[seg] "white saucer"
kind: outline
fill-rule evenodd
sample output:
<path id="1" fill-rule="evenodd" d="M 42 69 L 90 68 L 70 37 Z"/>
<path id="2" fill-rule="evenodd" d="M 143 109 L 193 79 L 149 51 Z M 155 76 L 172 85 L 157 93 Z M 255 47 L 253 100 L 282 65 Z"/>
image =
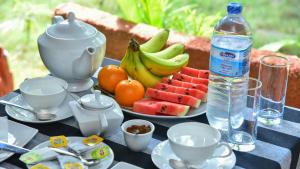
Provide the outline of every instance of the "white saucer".
<path id="1" fill-rule="evenodd" d="M 169 144 L 169 141 L 167 140 L 158 144 L 153 150 L 151 156 L 151 158 L 153 162 L 156 166 L 157 167 L 161 169 L 172 169 L 172 168 L 169 164 L 169 159 L 179 159 L 173 152 Z M 203 169 L 219 169 L 217 168 L 226 169 L 232 169 L 235 165 L 236 161 L 236 157 L 234 153 L 232 153 L 231 156 L 230 156 L 226 158 L 217 158 L 209 160 L 208 159 Z M 224 147 L 221 147 L 216 150 L 215 155 L 220 155 L 227 152 L 224 151 L 226 151 Z"/>
<path id="2" fill-rule="evenodd" d="M 109 168 L 109 167 L 113 162 L 114 158 L 114 154 L 111 148 L 106 144 L 102 142 L 101 144 L 100 142 L 100 146 L 105 146 L 109 147 L 110 153 L 106 158 L 102 159 L 100 163 L 96 165 L 92 166 L 89 166 L 88 169 L 105 169 Z M 48 166 L 50 166 L 51 169 L 60 169 L 59 162 L 57 160 L 54 160 L 50 161 L 42 162 L 40 163 Z M 83 137 L 68 137 L 68 143 L 81 142 L 85 138 Z M 40 144 L 33 148 L 33 150 L 45 147 L 49 147 L 51 142 L 47 141 Z M 26 166 L 29 168 L 32 166 Z"/>
<path id="3" fill-rule="evenodd" d="M 13 121 L 8 120 L 8 133 L 9 131 L 8 139 L 8 143 L 13 144 L 18 146 L 23 147 L 38 133 L 38 130 L 24 125 Z M 15 153 L 0 151 L 0 163 L 13 155 Z"/>
<path id="4" fill-rule="evenodd" d="M 11 145 L 15 144 L 16 140 L 16 139 L 13 134 L 9 133 L 8 134 L 8 138 L 7 143 L 9 144 L 13 144 Z M 2 150 L 0 150 L 0 159 L 2 159 L 6 157 L 7 155 L 8 157 L 9 152 Z"/>
<path id="5" fill-rule="evenodd" d="M 33 114 L 25 110 L 24 110 L 6 105 L 5 108 L 6 111 L 9 116 L 15 119 L 23 122 L 34 123 L 49 123 L 58 121 L 66 119 L 72 116 L 73 116 L 73 114 L 70 108 L 68 103 L 73 100 L 75 100 L 70 96 L 68 94 L 66 98 L 60 106 L 52 110 L 48 110 L 52 112 L 50 113 L 56 114 L 56 118 L 46 121 L 41 121 L 35 118 Z M 11 99 L 10 102 L 26 107 L 31 108 L 25 101 L 22 96 L 23 95 L 19 94 Z M 72 94 L 75 98 L 79 99 L 78 95 Z"/>

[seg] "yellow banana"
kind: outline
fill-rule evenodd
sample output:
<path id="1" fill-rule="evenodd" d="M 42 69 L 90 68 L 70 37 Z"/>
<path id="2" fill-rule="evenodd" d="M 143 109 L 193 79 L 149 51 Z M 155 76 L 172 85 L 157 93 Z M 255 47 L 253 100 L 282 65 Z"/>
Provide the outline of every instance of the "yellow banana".
<path id="1" fill-rule="evenodd" d="M 140 82 L 145 86 L 143 87 L 152 87 L 156 85 L 160 80 L 160 77 L 158 77 L 154 75 L 150 72 L 147 69 L 142 63 L 139 57 L 139 45 L 135 40 L 131 40 L 128 47 L 125 55 L 122 61 L 124 63 L 121 63 L 121 67 L 125 69 L 129 76 L 134 79 L 139 81 Z"/>
<path id="2" fill-rule="evenodd" d="M 140 57 L 143 63 L 148 70 L 155 75 L 160 76 L 166 76 L 170 75 L 175 72 L 178 72 L 180 69 L 188 64 L 189 56 L 188 54 L 180 54 L 172 58 L 168 59 L 164 59 L 157 57 L 152 53 L 148 53 L 140 51 Z"/>
<path id="3" fill-rule="evenodd" d="M 184 45 L 180 43 L 176 43 L 178 44 L 174 44 L 163 50 L 155 53 L 151 53 L 143 51 L 145 53 L 150 53 L 148 54 L 154 57 L 162 58 L 163 59 L 169 59 L 174 57 L 178 55 L 183 53 L 184 51 Z"/>
<path id="4" fill-rule="evenodd" d="M 167 41 L 169 34 L 169 30 L 165 29 L 164 29 L 155 35 L 149 40 L 145 43 L 141 45 L 140 44 L 140 49 L 146 52 L 157 52 L 161 50 L 163 48 Z"/>

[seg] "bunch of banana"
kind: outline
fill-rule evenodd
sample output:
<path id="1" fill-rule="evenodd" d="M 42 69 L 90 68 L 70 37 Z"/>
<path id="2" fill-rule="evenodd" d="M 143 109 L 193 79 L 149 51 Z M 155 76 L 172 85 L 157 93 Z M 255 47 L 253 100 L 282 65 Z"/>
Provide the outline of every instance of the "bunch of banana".
<path id="1" fill-rule="evenodd" d="M 182 44 L 174 44 L 163 50 L 160 49 L 165 45 L 169 34 L 169 30 L 163 30 L 157 34 L 151 39 L 145 43 L 140 46 L 140 58 L 148 70 L 155 75 L 160 76 L 168 76 L 175 72 L 178 72 L 180 69 L 188 64 L 189 56 L 188 54 L 182 54 L 184 51 L 184 45 Z"/>
<path id="2" fill-rule="evenodd" d="M 139 54 L 139 44 L 133 39 L 131 39 L 128 47 L 124 57 L 123 58 L 120 65 L 122 68 L 126 70 L 130 77 L 137 80 L 143 84 L 146 88 L 155 86 L 160 80 L 160 77 L 154 75 L 149 71 L 147 69 L 143 64 L 140 59 Z"/>
<path id="3" fill-rule="evenodd" d="M 163 50 L 161 50 L 164 46 L 167 41 L 169 34 L 169 30 L 162 30 L 148 41 L 145 43 L 140 45 L 133 39 L 130 40 L 126 53 L 121 62 L 121 67 L 124 68 L 131 77 L 139 81 L 146 87 L 152 87 L 156 85 L 162 77 L 171 75 L 172 73 L 177 72 L 183 67 L 187 65 L 189 59 L 189 55 L 184 53 L 184 44 L 174 44 Z"/>

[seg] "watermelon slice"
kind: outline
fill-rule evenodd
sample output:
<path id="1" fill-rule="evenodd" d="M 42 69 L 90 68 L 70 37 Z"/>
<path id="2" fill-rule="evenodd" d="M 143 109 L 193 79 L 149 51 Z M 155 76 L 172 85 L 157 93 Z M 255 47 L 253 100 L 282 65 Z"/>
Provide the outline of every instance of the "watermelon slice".
<path id="1" fill-rule="evenodd" d="M 163 91 L 156 89 L 152 88 L 148 88 L 146 92 L 146 96 L 156 99 L 167 101 L 174 103 L 177 103 L 187 105 L 196 108 L 198 108 L 201 102 L 201 100 L 196 98 L 195 97 L 181 94 L 174 93 Z"/>
<path id="2" fill-rule="evenodd" d="M 157 108 L 156 101 L 155 101 L 151 99 L 144 99 L 134 102 L 133 107 L 133 111 L 136 112 L 144 114 L 152 115 L 156 115 L 157 113 Z"/>
<path id="3" fill-rule="evenodd" d="M 183 67 L 180 72 L 180 73 L 194 77 L 200 78 L 204 78 L 208 79 L 209 75 L 209 70 L 201 70 L 189 67 Z"/>
<path id="4" fill-rule="evenodd" d="M 182 87 L 189 88 L 191 88 L 203 91 L 203 92 L 207 93 L 208 89 L 208 87 L 206 85 L 202 84 L 195 84 L 187 82 L 184 82 L 173 79 L 164 78 L 160 81 L 162 82 L 170 85 Z"/>
<path id="5" fill-rule="evenodd" d="M 180 81 L 193 83 L 198 84 L 203 84 L 208 85 L 208 79 L 202 78 L 198 78 L 194 77 L 179 73 L 174 73 L 172 79 L 178 80 Z"/>
<path id="6" fill-rule="evenodd" d="M 133 111 L 140 113 L 154 115 L 158 114 L 174 116 L 185 116 L 189 110 L 189 106 L 182 105 L 174 103 L 152 99 L 147 98 L 147 99 L 140 100 L 135 102 L 133 106 Z"/>
<path id="7" fill-rule="evenodd" d="M 206 93 L 200 90 L 195 89 L 191 88 L 180 87 L 178 86 L 174 86 L 162 83 L 158 83 L 155 87 L 157 89 L 169 92 L 181 94 L 188 95 L 195 97 L 205 102 L 206 100 Z"/>

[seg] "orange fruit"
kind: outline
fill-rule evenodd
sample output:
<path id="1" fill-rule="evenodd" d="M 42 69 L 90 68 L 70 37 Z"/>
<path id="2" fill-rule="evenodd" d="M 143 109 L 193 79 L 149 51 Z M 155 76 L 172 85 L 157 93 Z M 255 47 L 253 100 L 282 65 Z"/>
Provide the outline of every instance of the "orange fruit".
<path id="1" fill-rule="evenodd" d="M 100 71 L 98 75 L 98 79 L 99 85 L 101 88 L 111 93 L 114 93 L 115 88 L 118 83 L 123 80 L 127 80 L 128 78 L 128 76 L 125 70 L 118 66 L 114 65 L 110 65 L 103 67 Z"/>
<path id="2" fill-rule="evenodd" d="M 145 94 L 145 90 L 143 86 L 139 81 L 135 80 L 122 80 L 122 81 L 118 83 L 115 89 L 115 98 L 116 100 L 120 105 L 128 107 L 132 107 L 134 102 L 139 100 L 143 99 Z"/>

